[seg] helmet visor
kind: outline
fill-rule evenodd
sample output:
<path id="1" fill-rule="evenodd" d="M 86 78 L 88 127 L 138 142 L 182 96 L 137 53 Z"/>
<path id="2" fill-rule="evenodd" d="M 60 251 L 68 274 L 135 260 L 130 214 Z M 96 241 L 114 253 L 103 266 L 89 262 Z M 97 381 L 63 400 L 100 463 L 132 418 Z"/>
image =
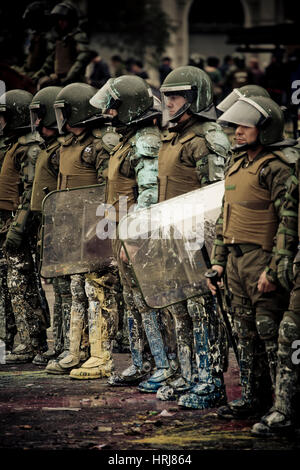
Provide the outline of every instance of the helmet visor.
<path id="1" fill-rule="evenodd" d="M 163 126 L 167 125 L 169 121 L 170 122 L 176 122 L 180 116 L 184 114 L 190 106 L 193 101 L 195 96 L 191 86 L 188 85 L 184 86 L 162 87 L 161 90 L 161 99 L 163 122 Z"/>
<path id="2" fill-rule="evenodd" d="M 239 98 L 243 96 L 239 91 L 238 89 L 234 89 L 228 96 L 217 105 L 217 109 L 223 112 L 227 111 L 233 104 L 237 102 Z"/>
<path id="3" fill-rule="evenodd" d="M 112 80 L 108 80 L 108 82 L 89 100 L 90 104 L 96 108 L 100 109 L 102 114 L 104 114 L 110 109 L 117 109 L 120 103 L 120 101 L 118 97 L 112 89 L 109 82 Z"/>
<path id="4" fill-rule="evenodd" d="M 248 127 L 256 127 L 264 122 L 269 116 L 265 110 L 255 103 L 250 100 L 250 99 L 244 98 L 240 99 L 227 110 L 223 114 L 218 120 L 217 122 L 224 125 L 229 124 L 240 125 Z"/>
<path id="5" fill-rule="evenodd" d="M 31 131 L 34 132 L 38 131 L 41 124 L 42 120 L 45 115 L 45 108 L 41 105 L 37 103 L 35 104 L 30 105 L 30 113 L 31 127 Z"/>
<path id="6" fill-rule="evenodd" d="M 60 134 L 64 134 L 64 127 L 67 121 L 67 119 L 65 105 L 64 103 L 55 103 L 54 106 L 55 113 L 58 130 Z"/>

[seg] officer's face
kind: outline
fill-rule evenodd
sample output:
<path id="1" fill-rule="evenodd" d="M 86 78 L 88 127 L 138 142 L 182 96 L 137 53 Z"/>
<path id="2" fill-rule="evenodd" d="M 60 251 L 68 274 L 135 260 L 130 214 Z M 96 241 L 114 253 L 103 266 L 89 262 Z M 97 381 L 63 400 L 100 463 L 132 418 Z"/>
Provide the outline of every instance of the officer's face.
<path id="1" fill-rule="evenodd" d="M 238 145 L 242 145 L 249 144 L 256 142 L 259 131 L 256 127 L 249 127 L 240 125 L 236 128 L 235 135 L 235 140 Z"/>
<path id="2" fill-rule="evenodd" d="M 47 127 L 42 127 L 42 128 L 41 132 L 44 137 L 47 138 L 54 136 L 56 134 L 56 130 L 55 129 L 45 128 Z"/>
<path id="3" fill-rule="evenodd" d="M 170 95 L 165 97 L 166 103 L 170 116 L 171 117 L 175 115 L 184 105 L 187 101 L 183 96 L 177 95 Z"/>

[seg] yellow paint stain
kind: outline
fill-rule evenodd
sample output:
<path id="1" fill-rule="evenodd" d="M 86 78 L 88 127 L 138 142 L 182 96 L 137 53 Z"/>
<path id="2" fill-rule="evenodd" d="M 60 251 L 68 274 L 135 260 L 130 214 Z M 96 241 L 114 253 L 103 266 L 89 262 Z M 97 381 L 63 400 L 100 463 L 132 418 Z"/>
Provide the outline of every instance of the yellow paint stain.
<path id="1" fill-rule="evenodd" d="M 208 433 L 202 433 L 195 430 L 175 433 L 168 433 L 170 432 L 165 430 L 161 433 L 159 433 L 154 436 L 134 441 L 137 443 L 161 444 L 182 446 L 186 444 L 206 442 L 211 442 L 228 440 L 252 440 L 253 438 L 250 434 L 237 432 L 226 432 L 228 431 L 220 432 L 212 431 Z"/>
<path id="2" fill-rule="evenodd" d="M 14 371 L 10 371 L 8 372 L 0 372 L 0 376 L 32 376 L 32 375 L 36 376 L 40 376 L 49 377 L 48 374 L 43 371 L 20 371 L 12 372 Z"/>

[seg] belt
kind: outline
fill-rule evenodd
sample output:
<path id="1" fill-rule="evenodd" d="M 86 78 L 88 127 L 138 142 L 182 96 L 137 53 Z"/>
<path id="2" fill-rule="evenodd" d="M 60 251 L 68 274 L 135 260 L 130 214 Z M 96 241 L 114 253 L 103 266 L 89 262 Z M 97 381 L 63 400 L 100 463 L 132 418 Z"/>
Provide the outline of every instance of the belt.
<path id="1" fill-rule="evenodd" d="M 259 248 L 261 248 L 261 246 L 256 244 L 229 244 L 231 245 L 226 245 L 229 251 L 237 257 L 241 257 L 242 256 L 246 253 L 253 251 Z"/>

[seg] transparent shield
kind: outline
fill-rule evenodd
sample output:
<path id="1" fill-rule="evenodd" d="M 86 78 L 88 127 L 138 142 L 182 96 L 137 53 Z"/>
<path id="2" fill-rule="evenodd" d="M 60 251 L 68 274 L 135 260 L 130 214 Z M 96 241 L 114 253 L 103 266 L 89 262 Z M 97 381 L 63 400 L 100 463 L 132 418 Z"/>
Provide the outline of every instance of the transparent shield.
<path id="1" fill-rule="evenodd" d="M 134 212 L 122 219 L 119 226 L 119 235 L 133 268 L 138 285 L 148 306 L 152 308 L 161 308 L 207 292 L 205 273 L 208 268 L 208 258 L 210 254 L 215 234 L 215 223 L 221 211 L 222 199 L 224 191 L 224 183 L 222 181 L 171 199 L 142 210 Z"/>
<path id="2" fill-rule="evenodd" d="M 104 218 L 105 210 L 103 202 L 104 198 L 104 186 L 97 185 L 88 187 L 69 190 L 55 191 L 46 196 L 43 202 L 43 222 L 41 256 L 41 276 L 47 278 L 65 275 L 97 271 L 112 261 L 111 241 L 105 229 Z"/>

